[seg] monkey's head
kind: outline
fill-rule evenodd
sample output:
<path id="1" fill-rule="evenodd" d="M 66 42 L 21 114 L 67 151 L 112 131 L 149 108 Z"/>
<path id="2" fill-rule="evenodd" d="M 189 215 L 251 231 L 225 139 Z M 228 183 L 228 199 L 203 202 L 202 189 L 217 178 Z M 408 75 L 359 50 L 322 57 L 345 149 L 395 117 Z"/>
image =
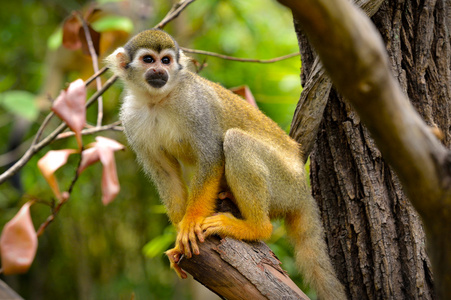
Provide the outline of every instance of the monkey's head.
<path id="1" fill-rule="evenodd" d="M 171 36 L 162 30 L 155 29 L 151 29 L 141 32 L 135 36 L 122 47 L 119 48 L 105 60 L 114 73 L 124 80 L 125 84 L 141 90 L 143 92 L 147 92 L 152 95 L 163 95 L 171 91 L 177 81 L 178 72 L 184 68 L 180 62 L 181 52 L 177 43 Z"/>

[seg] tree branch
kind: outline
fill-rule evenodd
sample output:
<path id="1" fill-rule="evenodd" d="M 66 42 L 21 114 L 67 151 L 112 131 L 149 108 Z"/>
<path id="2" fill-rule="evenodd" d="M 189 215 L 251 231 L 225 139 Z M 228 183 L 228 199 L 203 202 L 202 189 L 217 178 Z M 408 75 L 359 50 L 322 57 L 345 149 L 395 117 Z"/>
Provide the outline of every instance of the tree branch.
<path id="1" fill-rule="evenodd" d="M 383 155 L 397 173 L 410 199 L 422 218 L 425 226 L 434 273 L 438 299 L 450 299 L 451 271 L 451 236 L 451 219 L 449 215 L 451 208 L 451 155 L 440 143 L 409 102 L 391 71 L 383 42 L 370 20 L 347 0 L 305 0 L 301 1 L 287 0 L 278 0 L 292 9 L 293 13 L 300 22 L 338 90 L 350 101 L 371 133 Z"/>
<path id="2" fill-rule="evenodd" d="M 182 50 L 187 53 L 204 55 L 221 58 L 227 60 L 229 60 L 241 62 L 262 63 L 272 63 L 280 61 L 294 57 L 299 56 L 299 52 L 293 53 L 279 57 L 271 59 L 263 60 L 265 59 L 253 59 L 239 58 L 225 55 L 207 51 L 202 50 L 198 50 L 181 47 Z"/>
<path id="3" fill-rule="evenodd" d="M 65 123 L 61 123 L 57 128 L 44 139 L 40 142 L 32 145 L 18 161 L 6 171 L 0 175 L 0 184 L 1 184 L 18 172 L 31 158 L 35 154 L 43 148 L 48 145 L 61 133 L 68 127 Z M 104 86 L 93 95 L 91 97 L 86 103 L 86 107 L 88 107 L 96 101 L 98 97 L 102 95 L 117 79 L 117 76 L 112 76 L 105 84 Z"/>
<path id="4" fill-rule="evenodd" d="M 205 242 L 200 244 L 200 255 L 196 255 L 189 259 L 182 258 L 179 264 L 183 269 L 193 275 L 194 279 L 200 282 L 215 293 L 226 299 L 272 299 L 276 300 L 283 299 L 300 299 L 307 300 L 309 299 L 291 280 L 285 272 L 280 267 L 280 262 L 274 255 L 267 245 L 262 242 L 244 242 L 229 238 L 220 239 L 217 237 L 209 237 Z"/>
<path id="5" fill-rule="evenodd" d="M 313 147 L 322 118 L 332 85 L 332 81 L 327 75 L 319 59 L 317 58 L 307 80 L 304 84 L 304 88 L 296 108 L 290 130 L 290 136 L 300 143 L 301 149 L 305 163 Z M 384 0 L 354 0 L 353 2 L 363 10 L 367 16 L 372 17 L 378 10 Z"/>
<path id="6" fill-rule="evenodd" d="M 106 131 L 122 131 L 124 130 L 122 126 L 118 126 L 121 124 L 121 121 L 117 121 L 110 124 L 105 125 L 101 126 L 97 126 L 90 128 L 82 130 L 81 134 L 84 135 L 90 135 L 101 132 Z M 60 134 L 55 138 L 58 139 L 62 139 L 70 137 L 75 135 L 76 134 L 72 131 L 68 131 Z"/>
<path id="7" fill-rule="evenodd" d="M 79 11 L 78 13 L 78 18 L 82 25 L 86 39 L 90 55 L 90 56 L 92 60 L 93 69 L 96 74 L 100 72 L 99 71 L 98 57 L 96 52 L 94 46 L 90 31 L 87 23 L 83 16 Z M 103 99 L 101 95 L 97 100 L 98 104 L 97 126 L 101 126 L 103 117 Z M 96 76 L 95 81 L 96 79 L 96 85 L 98 91 L 102 88 L 102 84 L 100 78 Z"/>
<path id="8" fill-rule="evenodd" d="M 280 262 L 266 244 L 262 242 L 246 242 L 228 238 L 220 239 L 214 236 L 209 236 L 205 242 L 199 244 L 200 254 L 188 259 L 182 257 L 178 264 L 198 281 L 215 293 L 229 300 L 238 299 L 300 299 L 305 300 L 309 299 L 291 280 L 287 274 L 280 266 Z M 218 199 L 215 212 L 227 212 L 232 214 L 237 218 L 243 219 L 241 213 L 232 200 L 227 198 L 222 200 Z"/>
<path id="9" fill-rule="evenodd" d="M 0 299 L 15 300 L 23 300 L 23 298 L 18 295 L 14 290 L 9 287 L 6 283 L 1 280 L 0 281 Z M 1 274 L 1 270 L 0 268 L 0 272 Z"/>
<path id="10" fill-rule="evenodd" d="M 158 24 L 153 28 L 163 29 L 165 25 L 174 19 L 178 17 L 181 12 L 190 4 L 196 0 L 182 0 L 179 2 L 174 4 L 170 11 L 168 13 L 159 24 Z"/>

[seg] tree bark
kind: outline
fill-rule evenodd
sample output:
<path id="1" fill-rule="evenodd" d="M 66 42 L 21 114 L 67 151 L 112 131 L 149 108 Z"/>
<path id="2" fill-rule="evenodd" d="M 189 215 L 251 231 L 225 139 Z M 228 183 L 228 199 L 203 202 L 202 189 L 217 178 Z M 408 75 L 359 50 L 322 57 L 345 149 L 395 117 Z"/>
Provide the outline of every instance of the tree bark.
<path id="1" fill-rule="evenodd" d="M 321 209 L 330 252 L 338 274 L 344 283 L 351 299 L 433 299 L 434 295 L 431 267 L 425 248 L 425 236 L 420 219 L 404 193 L 400 181 L 385 161 L 365 126 L 360 122 L 360 118 L 351 105 L 333 88 L 329 95 L 311 159 L 311 179 L 313 194 Z M 428 125 L 436 126 L 443 132 L 445 145 L 449 148 L 450 140 L 449 108 L 450 90 L 450 39 L 449 35 L 451 10 L 449 1 L 413 1 L 393 0 L 384 2 L 372 19 L 383 38 L 392 72 L 399 82 L 404 94 L 408 96 L 417 110 Z M 299 22 L 295 21 L 303 62 L 302 78 L 304 85 L 313 70 L 315 55 L 302 32 Z M 415 202 L 422 212 L 423 218 L 429 214 L 424 209 L 428 204 L 426 196 L 423 203 Z M 338 80 L 342 85 L 348 74 L 344 73 Z M 371 114 L 378 114 L 378 110 L 373 110 Z M 391 145 L 386 145 L 383 149 L 390 149 Z M 288 4 L 293 1 L 280 1 Z M 447 276 L 445 270 L 441 276 Z M 385 139 L 386 144 L 392 142 Z M 380 62 L 374 61 L 375 66 Z M 340 51 L 333 47 L 333 51 Z"/>
<path id="2" fill-rule="evenodd" d="M 225 299 L 233 300 L 250 299 L 260 300 L 271 299 L 277 300 L 282 299 L 289 299 L 310 300 L 307 296 L 294 284 L 286 273 L 280 266 L 280 262 L 274 255 L 268 246 L 262 242 L 244 242 L 229 238 L 220 239 L 213 236 L 208 238 L 205 242 L 200 244 L 200 255 L 196 255 L 189 259 L 182 258 L 178 264 L 196 280 L 218 295 Z"/>
<path id="3" fill-rule="evenodd" d="M 187 260 L 183 255 L 178 263 L 180 267 L 193 276 L 194 279 L 222 298 L 231 300 L 250 299 L 289 299 L 310 300 L 307 296 L 301 291 L 280 266 L 279 260 L 264 242 L 245 242 L 226 237 L 222 239 L 216 236 L 208 236 L 204 243 L 199 244 L 200 255 L 195 255 Z M 237 218 L 242 219 L 241 212 L 231 199 L 217 199 L 215 212 L 229 212 Z"/>

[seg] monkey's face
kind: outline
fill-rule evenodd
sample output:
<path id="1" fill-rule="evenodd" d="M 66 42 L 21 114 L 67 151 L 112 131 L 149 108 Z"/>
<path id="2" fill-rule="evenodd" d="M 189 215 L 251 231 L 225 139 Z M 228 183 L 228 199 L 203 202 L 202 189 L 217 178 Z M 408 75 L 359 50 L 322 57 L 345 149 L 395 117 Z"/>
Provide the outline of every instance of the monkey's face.
<path id="1" fill-rule="evenodd" d="M 163 96 L 169 93 L 176 84 L 177 80 L 177 76 L 182 67 L 177 60 L 177 53 L 175 48 L 169 48 L 159 51 L 147 48 L 141 48 L 137 50 L 131 58 L 124 48 L 119 48 L 107 59 L 114 72 L 122 78 L 126 84 L 133 86 L 133 87 L 149 94 L 153 96 Z"/>
<path id="2" fill-rule="evenodd" d="M 128 64 L 129 71 L 134 81 L 141 82 L 148 92 L 152 94 L 159 94 L 165 91 L 169 91 L 172 87 L 176 76 L 181 67 L 177 61 L 175 49 L 164 49 L 159 52 L 152 49 L 142 48 L 137 51 L 135 56 L 131 63 Z"/>

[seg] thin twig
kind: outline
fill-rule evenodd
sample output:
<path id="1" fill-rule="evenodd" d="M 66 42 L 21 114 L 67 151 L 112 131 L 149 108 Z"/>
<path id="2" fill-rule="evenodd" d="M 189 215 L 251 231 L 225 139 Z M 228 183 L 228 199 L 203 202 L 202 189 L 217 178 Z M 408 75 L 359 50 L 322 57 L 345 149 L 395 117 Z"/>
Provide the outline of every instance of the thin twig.
<path id="1" fill-rule="evenodd" d="M 18 146 L 10 151 L 2 154 L 0 156 L 0 167 L 4 167 L 9 165 L 13 163 L 19 159 L 21 155 L 27 151 L 31 146 L 35 137 L 32 137 L 26 140 Z"/>
<path id="2" fill-rule="evenodd" d="M 34 145 L 32 145 L 18 161 L 6 171 L 0 175 L 0 184 L 1 184 L 18 172 L 31 158 L 35 154 L 43 148 L 48 145 L 62 132 L 67 128 L 67 124 L 62 123 L 51 133 L 44 139 L 40 142 Z M 86 106 L 89 107 L 95 101 L 117 80 L 117 76 L 112 76 L 105 84 L 104 86 L 93 95 L 91 97 L 86 103 Z"/>
<path id="3" fill-rule="evenodd" d="M 239 58 L 225 55 L 207 51 L 191 49 L 187 48 L 181 47 L 182 50 L 187 53 L 204 55 L 221 58 L 223 59 L 241 62 L 262 63 L 273 63 L 277 62 L 294 57 L 298 56 L 300 52 L 297 52 L 282 56 L 271 59 L 253 59 Z"/>
<path id="4" fill-rule="evenodd" d="M 38 230 L 37 231 L 37 237 L 41 236 L 47 227 L 52 223 L 56 216 L 59 212 L 62 207 L 69 199 L 72 192 L 73 188 L 79 177 L 79 173 L 78 171 L 80 167 L 82 159 L 82 154 L 83 149 L 82 148 L 79 155 L 79 159 L 75 174 L 68 189 L 67 194 L 67 195 L 63 197 L 61 201 L 55 207 L 52 211 L 51 215 L 49 215 L 45 221 L 40 225 Z"/>
<path id="5" fill-rule="evenodd" d="M 104 67 L 101 69 L 90 77 L 90 78 L 85 81 L 85 85 L 87 86 L 93 81 L 108 70 L 110 68 L 106 67 Z"/>
<path id="6" fill-rule="evenodd" d="M 196 0 L 184 0 L 174 4 L 170 11 L 168 13 L 159 24 L 158 24 L 153 28 L 163 29 L 164 26 L 171 21 L 179 16 L 180 13 L 190 4 Z"/>
<path id="7" fill-rule="evenodd" d="M 90 32 L 87 23 L 80 12 L 78 12 L 78 16 L 83 28 L 88 46 L 88 47 L 92 61 L 94 73 L 99 73 L 98 57 L 96 53 Z M 103 98 L 99 97 L 97 101 L 98 101 L 98 109 L 97 122 L 97 126 L 101 126 L 103 117 Z M 99 77 L 96 77 L 96 82 L 97 90 L 100 90 L 102 87 L 101 81 Z"/>
<path id="8" fill-rule="evenodd" d="M 32 145 L 34 145 L 39 142 L 39 140 L 44 130 L 44 129 L 50 121 L 51 119 L 55 114 L 52 112 L 50 112 L 46 117 L 38 130 L 38 131 L 32 143 Z"/>
<path id="9" fill-rule="evenodd" d="M 110 86 L 114 84 L 114 82 L 118 79 L 118 75 L 114 75 L 108 79 L 105 83 L 103 87 L 99 90 L 86 102 L 86 106 L 89 107 L 93 102 L 97 100 L 97 97 L 103 94 Z M 99 95 L 96 97 L 94 96 Z"/>
<path id="10" fill-rule="evenodd" d="M 96 126 L 91 128 L 82 130 L 81 134 L 84 135 L 90 135 L 104 131 L 112 130 L 115 131 L 123 131 L 123 127 L 121 126 L 117 126 L 121 124 L 121 121 L 117 121 L 115 122 L 107 125 L 99 126 L 101 127 Z M 60 134 L 56 137 L 56 140 L 67 138 L 75 135 L 76 134 L 72 131 L 67 131 L 69 132 L 64 132 Z"/>

